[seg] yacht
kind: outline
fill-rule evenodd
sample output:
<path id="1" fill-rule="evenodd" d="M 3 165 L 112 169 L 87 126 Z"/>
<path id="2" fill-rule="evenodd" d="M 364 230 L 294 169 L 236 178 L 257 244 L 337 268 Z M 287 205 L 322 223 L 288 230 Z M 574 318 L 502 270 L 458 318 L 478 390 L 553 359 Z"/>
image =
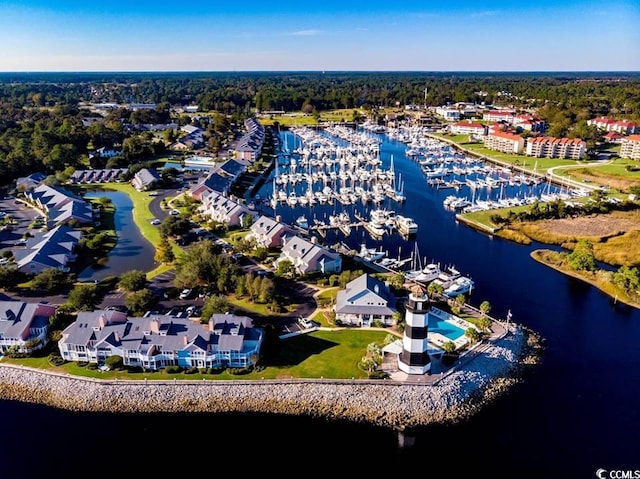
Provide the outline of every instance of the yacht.
<path id="1" fill-rule="evenodd" d="M 368 248 L 365 243 L 362 242 L 360 250 L 357 256 L 366 261 L 374 262 L 383 259 L 387 254 L 383 251 L 378 251 L 374 248 Z"/>
<path id="2" fill-rule="evenodd" d="M 301 228 L 307 230 L 305 229 L 309 229 L 309 224 L 308 220 L 305 215 L 300 215 L 295 221 L 296 225 Z"/>
<path id="3" fill-rule="evenodd" d="M 469 294 L 472 290 L 474 286 L 474 282 L 469 278 L 460 276 L 453 281 L 444 291 L 444 295 L 451 297 L 458 296 L 462 294 Z"/>
<path id="4" fill-rule="evenodd" d="M 395 225 L 399 232 L 405 235 L 416 234 L 418 230 L 418 225 L 412 218 L 400 215 L 395 215 Z"/>

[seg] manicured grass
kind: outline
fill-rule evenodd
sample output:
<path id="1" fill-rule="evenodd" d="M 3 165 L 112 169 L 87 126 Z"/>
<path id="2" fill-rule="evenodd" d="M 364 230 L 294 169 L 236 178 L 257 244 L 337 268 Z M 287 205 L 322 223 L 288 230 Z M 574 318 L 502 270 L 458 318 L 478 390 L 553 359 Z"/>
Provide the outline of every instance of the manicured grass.
<path id="1" fill-rule="evenodd" d="M 298 305 L 292 304 L 286 304 L 287 313 L 275 313 L 269 309 L 266 304 L 263 304 L 252 302 L 245 298 L 236 298 L 232 296 L 226 296 L 230 304 L 237 307 L 249 312 L 253 314 L 259 314 L 265 316 L 278 316 L 288 314 L 295 311 Z"/>
<path id="2" fill-rule="evenodd" d="M 358 364 L 366 352 L 367 346 L 371 343 L 376 343 L 381 346 L 388 333 L 384 331 L 349 329 L 330 331 L 316 331 L 284 340 L 280 340 L 278 351 L 273 357 L 265 358 L 263 366 L 248 374 L 242 375 L 232 375 L 225 371 L 218 374 L 186 373 L 169 374 L 164 371 L 159 372 L 131 373 L 123 371 L 108 371 L 92 370 L 71 362 L 58 367 L 50 366 L 46 357 L 19 359 L 2 358 L 4 362 L 81 376 L 108 379 L 137 379 L 162 380 L 171 379 L 200 380 L 205 379 L 210 380 L 231 379 L 244 380 L 248 379 L 307 378 L 327 378 L 336 379 L 367 378 L 367 373 L 359 369 Z"/>
<path id="3" fill-rule="evenodd" d="M 528 171 L 543 174 L 551 167 L 566 165 L 587 164 L 584 162 L 577 162 L 574 160 L 528 157 L 524 155 L 510 154 L 500 152 L 488 149 L 481 143 L 472 143 L 468 141 L 468 135 L 453 135 L 433 134 L 432 136 L 442 139 L 451 141 L 455 143 L 461 148 L 486 157 L 495 161 L 506 163 L 506 164 L 518 166 Z"/>
<path id="4" fill-rule="evenodd" d="M 301 126 L 305 125 L 309 126 L 318 124 L 318 122 L 311 114 L 307 114 L 300 112 L 291 112 L 284 115 L 269 117 L 262 117 L 258 120 L 265 126 L 270 126 L 277 122 L 283 126 Z M 364 115 L 366 112 L 362 109 L 354 108 L 348 109 L 340 109 L 324 111 L 320 112 L 319 122 L 351 122 L 353 118 L 353 112 L 357 110 L 359 115 Z"/>

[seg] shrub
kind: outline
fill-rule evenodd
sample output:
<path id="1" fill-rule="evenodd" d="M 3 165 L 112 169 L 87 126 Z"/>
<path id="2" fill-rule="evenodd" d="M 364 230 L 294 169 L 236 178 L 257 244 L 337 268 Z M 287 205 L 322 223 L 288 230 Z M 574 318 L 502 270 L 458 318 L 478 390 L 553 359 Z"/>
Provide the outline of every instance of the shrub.
<path id="1" fill-rule="evenodd" d="M 175 374 L 180 373 L 182 369 L 178 366 L 172 365 L 165 367 L 165 371 L 169 374 Z"/>
<path id="2" fill-rule="evenodd" d="M 196 367 L 190 367 L 184 371 L 186 375 L 187 374 L 194 374 L 199 372 L 198 368 Z"/>
<path id="3" fill-rule="evenodd" d="M 242 375 L 250 373 L 254 369 L 250 366 L 246 366 L 248 367 L 240 368 L 229 368 L 228 371 L 230 375 Z"/>
<path id="4" fill-rule="evenodd" d="M 117 355 L 113 355 L 108 357 L 107 357 L 105 361 L 105 365 L 111 370 L 113 370 L 120 369 L 123 365 L 123 360 L 121 356 Z"/>
<path id="5" fill-rule="evenodd" d="M 55 353 L 51 353 L 48 357 L 48 363 L 53 366 L 61 366 L 65 362 L 63 358 L 58 354 Z"/>

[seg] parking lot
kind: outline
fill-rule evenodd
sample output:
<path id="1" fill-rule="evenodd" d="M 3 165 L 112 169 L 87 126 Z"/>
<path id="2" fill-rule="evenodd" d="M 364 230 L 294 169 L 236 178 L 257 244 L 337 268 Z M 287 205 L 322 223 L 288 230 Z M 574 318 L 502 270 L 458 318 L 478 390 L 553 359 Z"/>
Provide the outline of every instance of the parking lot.
<path id="1" fill-rule="evenodd" d="M 3 196 L 0 200 L 0 211 L 6 214 L 5 218 L 12 217 L 15 221 L 7 228 L 3 228 L 0 232 L 0 251 L 9 248 L 13 250 L 18 247 L 16 243 L 28 232 L 32 234 L 35 232 L 28 227 L 36 218 L 41 216 L 38 211 L 25 205 L 24 203 L 11 196 Z"/>

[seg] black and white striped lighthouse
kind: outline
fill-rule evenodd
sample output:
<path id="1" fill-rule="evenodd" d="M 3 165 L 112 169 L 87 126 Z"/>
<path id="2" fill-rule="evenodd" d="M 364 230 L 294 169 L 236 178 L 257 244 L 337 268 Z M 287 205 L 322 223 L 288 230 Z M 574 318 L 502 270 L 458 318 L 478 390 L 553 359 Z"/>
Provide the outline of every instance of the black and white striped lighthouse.
<path id="1" fill-rule="evenodd" d="M 411 292 L 406 306 L 405 323 L 406 323 L 403 336 L 403 348 L 401 353 L 398 358 L 398 365 L 400 370 L 408 374 L 425 374 L 430 371 L 430 359 L 427 350 L 428 318 L 428 312 L 430 308 L 427 296 L 420 287 L 416 286 Z"/>

